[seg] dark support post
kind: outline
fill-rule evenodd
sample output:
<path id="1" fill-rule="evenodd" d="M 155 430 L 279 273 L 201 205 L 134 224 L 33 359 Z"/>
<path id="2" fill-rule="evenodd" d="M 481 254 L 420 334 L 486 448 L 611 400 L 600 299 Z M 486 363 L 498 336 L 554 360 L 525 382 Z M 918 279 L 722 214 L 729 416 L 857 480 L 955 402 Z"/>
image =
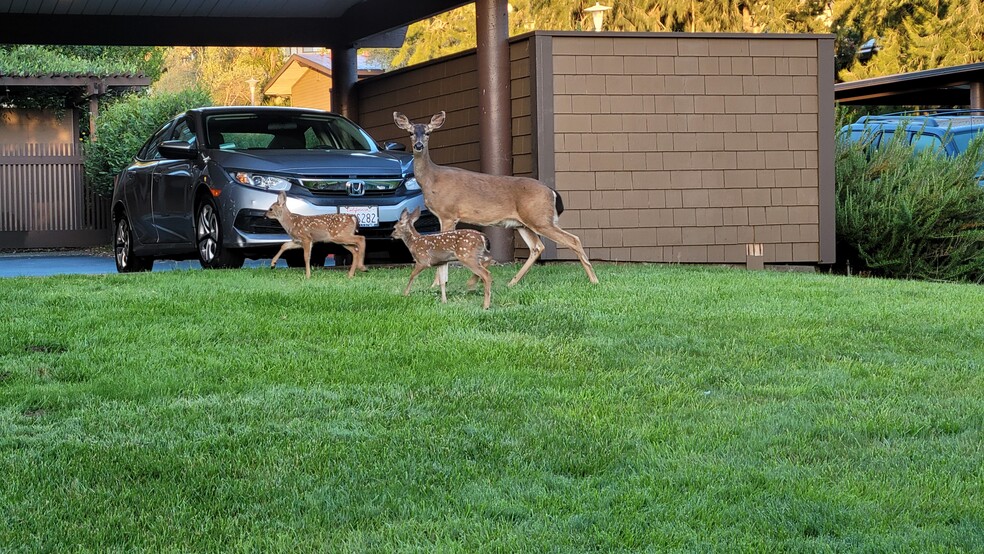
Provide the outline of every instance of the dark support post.
<path id="1" fill-rule="evenodd" d="M 331 110 L 355 121 L 359 120 L 354 87 L 358 77 L 357 60 L 357 49 L 353 47 L 334 47 L 330 49 L 332 68 Z"/>
<path id="2" fill-rule="evenodd" d="M 509 45 L 508 40 L 508 2 L 504 0 L 476 0 L 477 59 L 479 96 L 480 168 L 482 172 L 495 175 L 512 175 L 512 150 Z M 497 262 L 512 262 L 514 258 L 513 230 L 496 227 L 484 228 L 490 240 L 492 255 Z"/>
<path id="3" fill-rule="evenodd" d="M 970 82 L 970 109 L 980 109 L 984 110 L 984 82 Z"/>

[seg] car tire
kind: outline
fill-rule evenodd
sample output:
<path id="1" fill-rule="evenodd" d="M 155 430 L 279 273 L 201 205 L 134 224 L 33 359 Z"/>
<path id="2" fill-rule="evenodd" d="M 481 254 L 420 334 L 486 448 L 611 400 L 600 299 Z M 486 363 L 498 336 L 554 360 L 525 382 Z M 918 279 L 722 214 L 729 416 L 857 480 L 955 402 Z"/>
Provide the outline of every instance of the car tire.
<path id="1" fill-rule="evenodd" d="M 153 268 L 154 259 L 150 257 L 135 256 L 133 252 L 134 238 L 128 219 L 125 215 L 121 215 L 116 223 L 116 229 L 114 235 L 114 249 L 117 272 L 121 273 L 142 272 L 149 271 Z"/>
<path id="2" fill-rule="evenodd" d="M 220 217 L 213 201 L 206 196 L 198 203 L 195 212 L 196 247 L 202 267 L 208 269 L 241 268 L 244 262 L 244 256 L 239 252 L 228 248 L 223 245 Z"/>

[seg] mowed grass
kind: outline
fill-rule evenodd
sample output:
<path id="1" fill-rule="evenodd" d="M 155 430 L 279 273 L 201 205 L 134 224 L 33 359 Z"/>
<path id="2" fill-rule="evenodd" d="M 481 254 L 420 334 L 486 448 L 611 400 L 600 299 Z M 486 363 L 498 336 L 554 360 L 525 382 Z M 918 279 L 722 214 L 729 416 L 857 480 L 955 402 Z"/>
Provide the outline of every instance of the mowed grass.
<path id="1" fill-rule="evenodd" d="M 441 305 L 425 271 L 408 299 L 401 295 L 410 268 L 375 268 L 350 280 L 339 270 L 319 270 L 306 282 L 302 270 L 193 271 L 127 275 L 7 279 L 0 286 L 0 551 L 353 552 L 711 552 L 979 552 L 984 550 L 984 289 L 976 286 L 685 266 L 596 264 L 601 285 L 591 286 L 578 264 L 536 266 L 517 287 L 505 287 L 518 266 L 496 266 L 492 310 L 482 311 L 480 293 L 464 294 L 465 269 L 452 269 L 448 305 Z"/>

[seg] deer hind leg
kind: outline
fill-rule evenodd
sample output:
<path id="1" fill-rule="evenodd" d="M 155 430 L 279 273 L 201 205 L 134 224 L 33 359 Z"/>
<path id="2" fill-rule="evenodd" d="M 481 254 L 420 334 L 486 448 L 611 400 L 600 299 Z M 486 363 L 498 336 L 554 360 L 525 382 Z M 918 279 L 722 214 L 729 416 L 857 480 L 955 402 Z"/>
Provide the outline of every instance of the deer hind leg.
<path id="1" fill-rule="evenodd" d="M 301 245 L 299 242 L 292 240 L 284 242 L 277 254 L 273 258 L 270 265 L 271 269 L 275 267 L 277 262 L 282 255 L 286 250 L 299 248 Z"/>
<path id="2" fill-rule="evenodd" d="M 591 283 L 597 284 L 598 280 L 593 270 L 593 266 L 588 259 L 583 249 L 582 243 L 577 236 L 562 229 L 559 226 L 554 225 L 538 230 L 542 235 L 553 240 L 559 244 L 568 248 L 574 251 L 585 270 Z"/>
<path id="3" fill-rule="evenodd" d="M 367 271 L 364 265 L 365 245 L 365 238 L 360 236 L 354 236 L 341 239 L 346 242 L 339 243 L 352 254 L 352 261 L 348 275 L 349 279 L 353 277 L 356 270 Z"/>
<path id="4" fill-rule="evenodd" d="M 511 287 L 518 283 L 521 279 L 541 255 L 545 248 L 542 242 L 535 232 L 526 227 L 518 227 L 517 229 L 521 237 L 527 245 L 530 251 L 529 257 L 516 275 L 507 285 Z"/>
<path id="5" fill-rule="evenodd" d="M 491 273 L 483 264 L 483 259 L 476 259 L 470 258 L 467 260 L 461 260 L 462 264 L 472 271 L 473 275 L 469 280 L 469 291 L 473 287 L 475 282 L 480 278 L 484 284 L 484 296 L 483 309 L 487 309 L 490 307 L 491 293 L 491 284 L 492 280 Z"/>

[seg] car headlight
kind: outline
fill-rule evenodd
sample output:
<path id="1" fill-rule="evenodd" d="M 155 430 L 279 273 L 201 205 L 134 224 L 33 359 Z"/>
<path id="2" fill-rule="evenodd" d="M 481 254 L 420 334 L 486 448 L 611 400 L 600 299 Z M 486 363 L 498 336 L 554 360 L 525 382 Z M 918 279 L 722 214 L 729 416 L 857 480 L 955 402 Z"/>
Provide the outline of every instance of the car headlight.
<path id="1" fill-rule="evenodd" d="M 251 173 L 245 172 L 236 172 L 232 174 L 235 181 L 241 184 L 265 190 L 276 191 L 286 191 L 292 186 L 289 180 L 277 176 Z"/>
<path id="2" fill-rule="evenodd" d="M 404 187 L 409 191 L 420 190 L 421 188 L 415 177 L 408 177 L 404 182 Z"/>

